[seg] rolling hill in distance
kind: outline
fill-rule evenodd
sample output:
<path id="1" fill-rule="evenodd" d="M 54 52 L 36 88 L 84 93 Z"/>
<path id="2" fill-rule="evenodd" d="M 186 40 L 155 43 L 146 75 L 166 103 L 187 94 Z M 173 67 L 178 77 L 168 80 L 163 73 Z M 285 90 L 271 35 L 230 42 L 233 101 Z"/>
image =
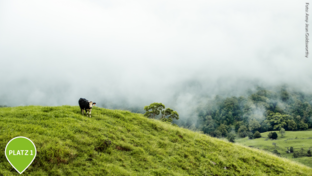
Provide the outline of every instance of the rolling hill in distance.
<path id="1" fill-rule="evenodd" d="M 279 136 L 276 140 L 272 140 L 268 139 L 268 136 L 269 132 L 261 133 L 261 138 L 249 140 L 248 137 L 242 138 L 237 139 L 235 142 L 242 144 L 246 146 L 257 148 L 270 152 L 272 152 L 276 149 L 280 154 L 280 156 L 288 159 L 302 163 L 310 167 L 312 167 L 312 157 L 306 157 L 308 156 L 294 158 L 293 156 L 293 152 L 291 153 L 287 153 L 287 148 L 290 149 L 290 147 L 293 147 L 294 152 L 296 152 L 306 154 L 308 150 L 312 148 L 312 130 L 308 130 L 304 131 L 286 131 L 284 136 L 283 137 L 277 132 L 279 131 L 275 131 Z M 272 144 L 275 142 L 276 146 Z"/>

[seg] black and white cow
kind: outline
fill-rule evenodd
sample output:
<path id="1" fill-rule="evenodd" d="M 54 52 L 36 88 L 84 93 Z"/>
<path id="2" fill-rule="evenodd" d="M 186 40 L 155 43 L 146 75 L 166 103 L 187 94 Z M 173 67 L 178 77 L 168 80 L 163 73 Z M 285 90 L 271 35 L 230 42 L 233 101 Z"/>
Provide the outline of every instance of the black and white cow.
<path id="1" fill-rule="evenodd" d="M 92 106 L 96 104 L 95 102 L 89 101 L 88 100 L 84 98 L 80 98 L 78 102 L 81 110 L 81 114 L 85 115 L 84 114 L 83 110 L 84 112 L 84 109 L 87 115 L 88 117 L 88 114 L 91 118 L 91 114 Z"/>

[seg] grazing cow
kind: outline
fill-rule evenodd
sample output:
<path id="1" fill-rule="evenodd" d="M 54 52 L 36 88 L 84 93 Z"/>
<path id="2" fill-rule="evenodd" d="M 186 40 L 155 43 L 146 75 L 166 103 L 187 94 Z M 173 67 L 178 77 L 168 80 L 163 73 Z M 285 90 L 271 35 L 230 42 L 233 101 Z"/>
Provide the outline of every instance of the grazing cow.
<path id="1" fill-rule="evenodd" d="M 88 114 L 91 118 L 91 114 L 92 106 L 96 104 L 95 102 L 89 101 L 88 100 L 84 98 L 80 98 L 78 102 L 81 110 L 81 114 L 85 115 L 84 114 L 83 110 L 84 111 L 85 110 L 88 117 Z"/>

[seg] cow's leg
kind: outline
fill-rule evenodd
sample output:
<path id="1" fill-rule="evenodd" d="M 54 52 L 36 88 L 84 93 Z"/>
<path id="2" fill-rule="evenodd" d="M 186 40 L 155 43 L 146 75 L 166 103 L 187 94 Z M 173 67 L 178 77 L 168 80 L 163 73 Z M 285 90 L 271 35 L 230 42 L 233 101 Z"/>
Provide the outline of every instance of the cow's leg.
<path id="1" fill-rule="evenodd" d="M 91 113 L 92 109 L 90 109 L 89 111 L 90 119 L 91 117 Z"/>
<path id="2" fill-rule="evenodd" d="M 89 118 L 90 110 L 91 109 L 88 109 L 87 111 L 87 115 Z"/>
<path id="3" fill-rule="evenodd" d="M 83 109 L 81 109 L 81 113 L 83 116 L 84 112 L 83 114 Z"/>

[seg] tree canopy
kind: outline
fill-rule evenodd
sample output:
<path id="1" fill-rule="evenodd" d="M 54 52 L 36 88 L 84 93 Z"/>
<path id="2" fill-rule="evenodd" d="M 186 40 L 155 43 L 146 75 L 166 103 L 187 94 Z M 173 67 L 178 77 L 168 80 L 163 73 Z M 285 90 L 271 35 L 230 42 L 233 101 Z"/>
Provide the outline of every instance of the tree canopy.
<path id="1" fill-rule="evenodd" d="M 165 107 L 166 106 L 161 103 L 153 103 L 148 106 L 145 106 L 144 109 L 146 111 L 144 115 L 145 116 L 151 118 L 155 118 L 155 116 L 160 114 L 160 113 Z"/>
<path id="2" fill-rule="evenodd" d="M 145 116 L 151 118 L 155 118 L 156 116 L 161 114 L 160 120 L 163 121 L 168 122 L 172 122 L 174 118 L 175 119 L 178 120 L 179 118 L 179 114 L 175 111 L 174 111 L 170 108 L 165 109 L 165 105 L 164 105 L 161 103 L 153 103 L 148 106 L 145 106 L 144 109 L 146 111 L 144 115 Z"/>

